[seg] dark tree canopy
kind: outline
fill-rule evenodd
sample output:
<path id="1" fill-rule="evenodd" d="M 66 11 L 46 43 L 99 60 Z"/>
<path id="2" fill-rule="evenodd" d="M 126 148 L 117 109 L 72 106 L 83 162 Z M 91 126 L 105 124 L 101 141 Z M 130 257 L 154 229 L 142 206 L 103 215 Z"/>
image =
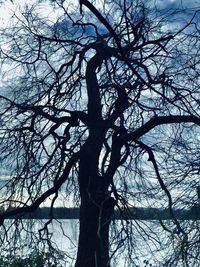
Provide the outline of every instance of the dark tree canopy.
<path id="1" fill-rule="evenodd" d="M 139 0 L 89 1 L 85 0 L 75 3 L 60 0 L 51 2 L 51 8 L 48 3 L 24 8 L 22 12 L 16 11 L 6 28 L 1 29 L 0 46 L 1 71 L 0 116 L 0 160 L 2 168 L 1 205 L 1 230 L 0 247 L 9 249 L 11 255 L 19 252 L 22 248 L 50 252 L 52 256 L 51 262 L 57 264 L 62 254 L 53 254 L 54 243 L 51 239 L 51 224 L 54 220 L 54 207 L 59 206 L 80 207 L 79 234 L 76 260 L 68 252 L 67 259 L 67 266 L 84 267 L 105 267 L 116 266 L 120 259 L 122 266 L 151 266 L 199 266 L 199 220 L 180 220 L 176 215 L 176 210 L 192 209 L 194 213 L 199 211 L 199 132 L 200 121 L 199 106 L 200 102 L 199 57 L 200 33 L 199 12 L 181 7 L 160 9 L 153 1 L 146 4 Z M 149 207 L 166 211 L 170 214 L 171 220 L 167 221 L 161 219 L 149 222 L 130 220 L 137 211 L 137 207 Z M 51 207 L 48 221 L 27 221 L 22 218 L 34 212 L 40 207 L 47 204 Z M 121 221 L 112 221 L 114 210 L 118 210 Z"/>

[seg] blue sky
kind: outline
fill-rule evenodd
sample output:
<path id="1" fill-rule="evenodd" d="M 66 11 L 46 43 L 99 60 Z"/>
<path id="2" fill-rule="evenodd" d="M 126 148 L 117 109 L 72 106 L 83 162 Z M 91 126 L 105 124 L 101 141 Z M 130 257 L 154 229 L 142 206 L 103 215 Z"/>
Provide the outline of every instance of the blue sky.
<path id="1" fill-rule="evenodd" d="M 164 8 L 181 8 L 179 7 L 186 8 L 193 8 L 198 9 L 198 6 L 200 9 L 200 0 L 155 0 L 155 2 L 158 6 L 158 7 L 163 9 Z"/>

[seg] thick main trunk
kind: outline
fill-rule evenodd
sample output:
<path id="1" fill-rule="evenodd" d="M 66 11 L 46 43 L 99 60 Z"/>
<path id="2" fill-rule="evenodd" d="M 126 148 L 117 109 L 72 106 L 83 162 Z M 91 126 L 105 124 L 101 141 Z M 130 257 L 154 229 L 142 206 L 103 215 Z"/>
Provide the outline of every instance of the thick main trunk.
<path id="1" fill-rule="evenodd" d="M 106 199 L 100 201 L 96 201 L 92 198 L 87 197 L 87 200 L 82 200 L 80 211 L 80 224 L 79 241 L 77 257 L 75 267 L 110 267 L 109 260 L 109 231 L 110 219 L 113 213 L 114 202 L 112 198 L 110 197 Z"/>

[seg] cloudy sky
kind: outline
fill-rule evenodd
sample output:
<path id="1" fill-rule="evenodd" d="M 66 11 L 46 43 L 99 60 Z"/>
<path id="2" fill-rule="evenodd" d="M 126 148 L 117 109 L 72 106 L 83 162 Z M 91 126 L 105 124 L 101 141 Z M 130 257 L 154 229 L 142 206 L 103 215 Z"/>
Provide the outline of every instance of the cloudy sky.
<path id="1" fill-rule="evenodd" d="M 176 8 L 180 7 L 187 8 L 197 8 L 199 7 L 200 9 L 200 1 L 198 0 L 155 0 L 155 3 L 161 8 Z"/>
<path id="2" fill-rule="evenodd" d="M 151 0 L 154 4 L 156 6 L 160 9 L 181 8 L 192 8 L 199 9 L 200 11 L 200 0 Z M 0 24 L 1 28 L 3 23 L 4 25 L 6 20 L 7 22 L 8 15 L 12 13 L 12 11 L 16 9 L 16 6 L 21 6 L 25 3 L 29 5 L 32 3 L 36 3 L 36 0 L 15 0 L 11 1 L 3 1 L 0 5 Z M 41 11 L 47 8 L 47 3 L 45 0 L 44 2 L 40 1 L 41 2 L 39 6 L 41 7 Z M 78 3 L 79 0 L 73 0 L 76 1 Z M 65 0 L 68 1 L 69 3 L 69 0 Z M 105 2 L 107 1 L 105 0 L 104 0 Z M 146 2 L 146 0 L 143 1 Z M 96 3 L 98 2 L 97 0 Z"/>

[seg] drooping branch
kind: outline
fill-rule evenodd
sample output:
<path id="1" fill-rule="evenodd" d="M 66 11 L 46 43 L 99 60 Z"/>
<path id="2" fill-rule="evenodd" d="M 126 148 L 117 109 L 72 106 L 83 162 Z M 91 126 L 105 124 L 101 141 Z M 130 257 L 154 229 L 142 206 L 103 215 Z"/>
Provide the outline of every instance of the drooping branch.
<path id="1" fill-rule="evenodd" d="M 180 224 L 176 217 L 174 212 L 173 209 L 173 203 L 172 198 L 170 192 L 164 182 L 162 178 L 161 177 L 156 160 L 153 152 L 151 148 L 142 142 L 137 140 L 134 141 L 144 150 L 148 153 L 149 157 L 149 159 L 147 160 L 151 161 L 159 183 L 161 188 L 165 193 L 168 199 L 169 212 L 170 214 L 172 219 L 177 227 L 178 233 L 182 233 L 184 237 L 185 241 L 186 240 L 188 239 L 187 235 L 183 229 L 182 229 Z"/>
<path id="2" fill-rule="evenodd" d="M 54 183 L 53 187 L 52 187 L 46 191 L 39 197 L 37 199 L 33 204 L 22 207 L 17 208 L 3 212 L 0 213 L 0 225 L 4 223 L 2 222 L 6 219 L 11 218 L 17 216 L 23 216 L 23 214 L 30 213 L 31 213 L 35 211 L 39 208 L 40 204 L 44 202 L 48 197 L 56 193 L 62 185 L 68 178 L 72 167 L 77 161 L 79 157 L 79 152 L 76 153 L 75 152 L 68 162 L 60 178 Z"/>

